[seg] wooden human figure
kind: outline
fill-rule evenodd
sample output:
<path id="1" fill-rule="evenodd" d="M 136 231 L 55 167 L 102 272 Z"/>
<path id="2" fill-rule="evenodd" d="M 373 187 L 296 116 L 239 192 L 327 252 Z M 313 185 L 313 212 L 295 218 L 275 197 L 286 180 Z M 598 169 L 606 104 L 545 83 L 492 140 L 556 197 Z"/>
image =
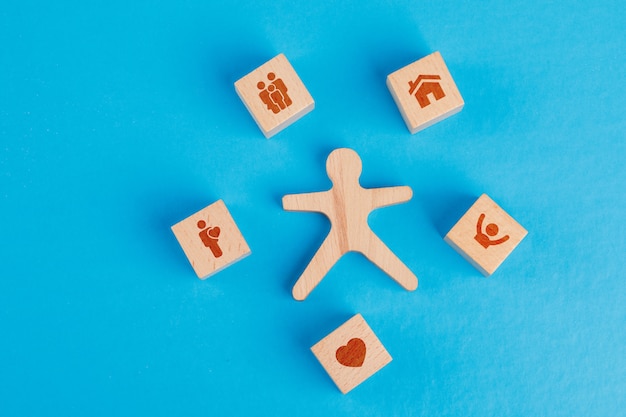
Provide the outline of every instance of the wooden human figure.
<path id="1" fill-rule="evenodd" d="M 361 159 L 355 151 L 345 148 L 333 150 L 328 157 L 326 167 L 328 175 L 334 186 L 328 191 L 283 196 L 283 208 L 288 211 L 320 212 L 326 215 L 331 222 L 331 229 L 328 235 L 294 286 L 292 293 L 295 300 L 304 300 L 319 283 L 341 256 L 350 251 L 360 252 L 406 289 L 413 290 L 417 288 L 418 282 L 417 278 L 401 260 L 373 233 L 367 222 L 368 214 L 375 209 L 408 201 L 412 198 L 412 189 L 407 186 L 367 189 L 360 186 L 359 179 L 362 169 Z"/>

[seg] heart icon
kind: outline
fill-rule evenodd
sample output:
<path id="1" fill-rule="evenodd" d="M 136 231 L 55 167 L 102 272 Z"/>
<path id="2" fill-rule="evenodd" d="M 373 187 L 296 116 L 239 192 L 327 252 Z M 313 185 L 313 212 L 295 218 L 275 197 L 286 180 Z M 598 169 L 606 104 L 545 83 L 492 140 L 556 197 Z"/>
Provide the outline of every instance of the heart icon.
<path id="1" fill-rule="evenodd" d="M 341 346 L 336 352 L 336 358 L 339 363 L 345 366 L 352 367 L 359 367 L 363 364 L 366 354 L 366 346 L 363 340 L 358 338 L 354 338 L 350 340 L 345 346 Z"/>

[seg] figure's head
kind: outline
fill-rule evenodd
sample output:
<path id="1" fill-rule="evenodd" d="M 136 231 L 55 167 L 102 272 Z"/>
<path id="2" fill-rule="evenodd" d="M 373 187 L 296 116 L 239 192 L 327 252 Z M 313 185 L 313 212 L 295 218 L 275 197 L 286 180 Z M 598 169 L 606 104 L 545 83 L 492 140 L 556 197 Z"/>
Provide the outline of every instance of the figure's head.
<path id="1" fill-rule="evenodd" d="M 206 222 L 203 220 L 199 220 L 197 223 L 197 227 L 200 229 L 204 229 L 206 226 Z"/>
<path id="2" fill-rule="evenodd" d="M 262 81 L 261 81 L 257 83 L 257 87 L 259 90 L 263 90 L 265 87 L 265 83 Z"/>
<path id="3" fill-rule="evenodd" d="M 351 181 L 358 181 L 359 178 L 362 171 L 362 163 L 360 157 L 354 150 L 347 148 L 339 148 L 331 152 L 327 159 L 326 167 L 329 178 L 334 182 L 340 179 Z"/>
<path id="4" fill-rule="evenodd" d="M 275 77 L 275 73 L 271 72 L 267 75 L 268 80 L 272 81 L 274 80 L 276 76 Z"/>
<path id="5" fill-rule="evenodd" d="M 497 235 L 499 231 L 499 229 L 497 225 L 493 223 L 491 223 L 487 225 L 485 230 L 487 234 L 488 235 L 492 237 Z"/>

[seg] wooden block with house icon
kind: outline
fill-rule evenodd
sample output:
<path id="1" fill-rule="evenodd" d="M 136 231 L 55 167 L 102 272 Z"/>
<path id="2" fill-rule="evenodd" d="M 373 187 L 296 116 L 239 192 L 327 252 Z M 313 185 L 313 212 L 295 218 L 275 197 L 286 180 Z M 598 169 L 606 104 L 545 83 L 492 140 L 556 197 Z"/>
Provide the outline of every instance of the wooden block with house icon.
<path id="1" fill-rule="evenodd" d="M 460 111 L 464 107 L 464 102 L 458 89 L 440 53 L 436 52 L 394 72 L 387 77 L 387 85 L 398 107 L 409 130 L 413 134 L 430 126 Z"/>
<path id="2" fill-rule="evenodd" d="M 444 240 L 478 269 L 486 276 L 491 275 L 510 254 L 526 235 L 527 231 L 484 193 L 469 209 L 445 236 Z"/>
<path id="3" fill-rule="evenodd" d="M 388 364 L 392 359 L 382 344 L 360 314 L 357 314 L 312 347 L 311 350 L 342 393 L 346 394 Z"/>
<path id="4" fill-rule="evenodd" d="M 252 253 L 223 201 L 219 200 L 171 227 L 174 234 L 197 275 L 200 279 L 204 279 L 246 256 Z"/>
<path id="5" fill-rule="evenodd" d="M 314 100 L 283 53 L 275 57 L 250 73 L 235 82 L 235 88 L 237 93 L 261 130 L 268 139 L 314 109 Z"/>

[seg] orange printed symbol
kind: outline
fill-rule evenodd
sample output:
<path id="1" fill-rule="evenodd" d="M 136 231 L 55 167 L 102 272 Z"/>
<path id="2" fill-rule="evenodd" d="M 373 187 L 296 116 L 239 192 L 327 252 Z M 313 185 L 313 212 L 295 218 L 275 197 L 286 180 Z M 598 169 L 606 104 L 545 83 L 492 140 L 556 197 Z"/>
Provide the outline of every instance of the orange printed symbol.
<path id="1" fill-rule="evenodd" d="M 415 96 L 421 108 L 423 108 L 431 104 L 431 102 L 428 96 L 431 93 L 436 100 L 442 99 L 445 95 L 440 83 L 436 81 L 427 81 L 430 80 L 441 80 L 440 76 L 436 75 L 419 75 L 415 81 L 409 81 L 409 94 Z"/>
<path id="2" fill-rule="evenodd" d="M 364 362 L 366 354 L 366 346 L 363 340 L 358 338 L 354 338 L 348 341 L 347 345 L 340 347 L 336 352 L 336 358 L 338 362 L 342 365 L 349 367 L 361 367 Z"/>
<path id="3" fill-rule="evenodd" d="M 486 234 L 482 232 L 482 226 L 485 216 L 483 212 L 479 217 L 477 224 L 477 235 L 473 238 L 478 242 L 485 248 L 487 248 L 491 245 L 498 245 L 508 240 L 510 235 L 506 235 L 498 239 L 492 240 L 490 237 L 496 236 L 499 232 L 499 229 L 497 225 L 493 223 L 488 224 L 485 229 Z"/>
<path id="4" fill-rule="evenodd" d="M 211 251 L 215 258 L 221 257 L 223 253 L 221 249 L 218 244 L 218 238 L 220 234 L 220 227 L 207 227 L 205 220 L 201 220 L 197 222 L 198 229 L 202 229 L 199 236 L 203 243 L 205 247 L 208 247 Z"/>
<path id="5" fill-rule="evenodd" d="M 257 83 L 257 89 L 262 90 L 259 94 L 259 96 L 269 111 L 270 109 L 275 115 L 292 104 L 292 100 L 287 93 L 287 88 L 282 79 L 276 77 L 275 73 L 271 72 L 267 74 L 268 80 L 272 82 L 267 86 L 266 86 L 265 82 L 261 81 Z"/>

